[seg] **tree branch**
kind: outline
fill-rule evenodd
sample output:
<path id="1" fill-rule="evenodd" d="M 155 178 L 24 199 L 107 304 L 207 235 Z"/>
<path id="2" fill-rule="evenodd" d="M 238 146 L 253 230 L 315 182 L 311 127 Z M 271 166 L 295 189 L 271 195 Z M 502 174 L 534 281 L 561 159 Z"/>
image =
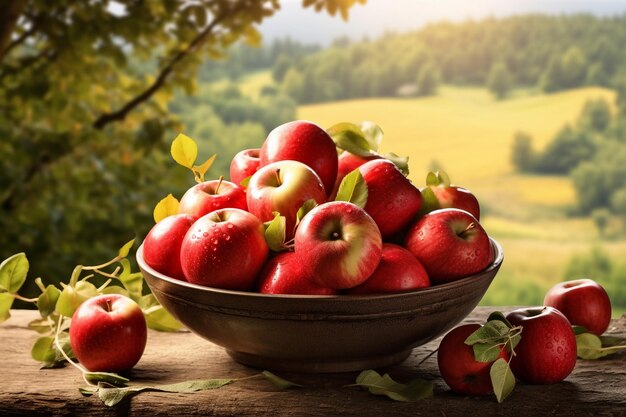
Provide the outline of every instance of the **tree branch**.
<path id="1" fill-rule="evenodd" d="M 11 36 L 19 18 L 26 4 L 26 0 L 13 0 L 3 5 L 2 13 L 0 13 L 0 63 L 7 53 L 7 49 L 11 44 Z"/>
<path id="2" fill-rule="evenodd" d="M 20 45 L 38 30 L 37 26 L 33 25 L 30 29 L 26 31 L 16 39 L 6 46 L 0 53 L 0 62 L 9 54 L 11 50 Z"/>
<path id="3" fill-rule="evenodd" d="M 128 113 L 136 107 L 147 100 L 166 83 L 168 77 L 178 63 L 195 50 L 206 40 L 220 22 L 226 18 L 240 11 L 242 7 L 238 6 L 214 18 L 212 22 L 193 39 L 187 47 L 177 53 L 166 66 L 162 68 L 155 80 L 148 88 L 131 100 L 118 110 L 113 112 L 105 113 L 98 117 L 93 124 L 93 127 L 99 130 L 103 129 L 108 123 L 125 119 Z"/>

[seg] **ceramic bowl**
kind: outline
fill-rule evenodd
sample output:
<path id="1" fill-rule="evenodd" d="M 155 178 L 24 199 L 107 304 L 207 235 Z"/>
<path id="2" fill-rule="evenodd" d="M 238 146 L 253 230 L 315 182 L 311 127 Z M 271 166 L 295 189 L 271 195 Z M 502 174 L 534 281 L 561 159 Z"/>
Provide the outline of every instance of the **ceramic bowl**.
<path id="1" fill-rule="evenodd" d="M 503 252 L 500 245 L 492 239 L 493 263 L 480 273 L 452 282 L 410 292 L 380 295 L 345 295 L 323 296 L 293 295 L 269 295 L 257 293 L 225 290 L 192 284 L 166 276 L 147 266 L 143 259 L 141 246 L 136 253 L 137 261 L 145 279 L 158 301 L 175 317 L 194 333 L 224 348 L 233 359 L 248 366 L 270 370 L 300 372 L 342 372 L 383 367 L 404 361 L 413 349 L 439 336 L 460 322 L 476 307 L 494 278 L 503 261 Z"/>

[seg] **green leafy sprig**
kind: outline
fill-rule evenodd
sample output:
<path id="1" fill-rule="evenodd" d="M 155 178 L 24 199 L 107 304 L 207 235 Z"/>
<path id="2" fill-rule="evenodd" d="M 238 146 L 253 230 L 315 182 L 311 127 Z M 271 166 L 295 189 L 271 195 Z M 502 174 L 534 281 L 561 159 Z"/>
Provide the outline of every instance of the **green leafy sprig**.
<path id="1" fill-rule="evenodd" d="M 464 342 L 467 345 L 472 346 L 475 360 L 482 362 L 492 362 L 490 370 L 490 376 L 495 396 L 500 404 L 513 390 L 515 386 L 516 380 L 510 368 L 510 361 L 515 355 L 514 349 L 521 340 L 522 327 L 512 325 L 501 312 L 494 312 L 488 318 L 486 323 L 470 335 Z M 500 357 L 503 348 L 509 353 L 509 357 L 508 361 Z"/>
<path id="2" fill-rule="evenodd" d="M 395 401 L 408 402 L 412 402 L 431 397 L 433 396 L 433 386 L 432 382 L 417 378 L 405 383 L 399 383 L 392 379 L 389 374 L 380 375 L 379 373 L 373 370 L 364 370 L 356 377 L 356 383 L 345 386 L 348 387 L 357 386 L 367 389 L 371 394 L 378 395 L 383 395 Z"/>
<path id="3" fill-rule="evenodd" d="M 122 246 L 114 258 L 102 264 L 92 266 L 76 265 L 68 281 L 60 283 L 60 288 L 52 284 L 45 286 L 41 278 L 36 278 L 35 282 L 41 293 L 37 298 L 23 298 L 18 292 L 26 280 L 29 267 L 28 259 L 24 253 L 19 253 L 8 258 L 0 264 L 0 322 L 10 318 L 10 309 L 15 299 L 35 304 L 41 316 L 30 322 L 28 327 L 40 334 L 32 346 L 31 355 L 35 360 L 43 363 L 43 367 L 61 367 L 65 361 L 74 357 L 69 341 L 70 320 L 77 308 L 87 299 L 103 294 L 121 294 L 134 300 L 141 307 L 149 327 L 161 331 L 176 331 L 182 326 L 161 306 L 152 294 L 143 295 L 143 278 L 141 273 L 132 271 L 128 255 L 134 243 L 134 239 Z M 98 287 L 90 280 L 97 276 L 106 278 L 106 282 Z"/>
<path id="4" fill-rule="evenodd" d="M 365 158 L 373 156 L 379 156 L 389 160 L 395 164 L 402 172 L 406 177 L 409 174 L 408 157 L 402 157 L 393 153 L 381 154 L 378 151 L 384 135 L 382 129 L 375 123 L 368 121 L 364 121 L 359 123 L 354 123 L 344 122 L 336 124 L 327 129 L 327 133 L 331 136 L 337 148 Z"/>

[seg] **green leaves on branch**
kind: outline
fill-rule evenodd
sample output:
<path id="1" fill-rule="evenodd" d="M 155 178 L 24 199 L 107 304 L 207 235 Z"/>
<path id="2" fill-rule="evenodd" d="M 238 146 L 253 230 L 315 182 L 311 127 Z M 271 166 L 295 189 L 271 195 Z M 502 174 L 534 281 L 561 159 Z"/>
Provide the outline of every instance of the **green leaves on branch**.
<path id="1" fill-rule="evenodd" d="M 364 158 L 375 156 L 379 156 L 391 161 L 402 171 L 405 176 L 409 175 L 408 162 L 408 157 L 401 157 L 393 153 L 383 154 L 379 154 L 379 148 L 384 135 L 382 129 L 373 122 L 365 121 L 356 124 L 354 123 L 344 122 L 336 124 L 327 129 L 327 132 L 331 137 L 335 143 L 336 147 L 343 150 Z"/>
<path id="2" fill-rule="evenodd" d="M 433 396 L 433 384 L 429 381 L 418 379 L 414 379 L 405 384 L 396 382 L 387 374 L 381 375 L 377 372 L 373 370 L 365 370 L 358 375 L 355 384 L 348 386 L 358 386 L 367 389 L 371 394 L 378 395 L 383 395 L 395 401 L 412 402 L 431 397 Z"/>
<path id="3" fill-rule="evenodd" d="M 490 374 L 494 392 L 499 403 L 500 403 L 512 392 L 515 386 L 515 378 L 510 368 L 510 360 L 515 354 L 514 349 L 521 340 L 522 328 L 513 326 L 511 324 L 501 312 L 494 312 L 488 318 L 487 322 L 470 335 L 464 342 L 467 345 L 472 346 L 475 360 L 480 362 L 491 363 Z M 501 352 L 504 348 L 509 354 L 509 362 L 500 357 Z"/>
<path id="4" fill-rule="evenodd" d="M 215 153 L 204 162 L 199 165 L 195 165 L 198 154 L 198 148 L 197 144 L 193 139 L 182 133 L 179 133 L 172 143 L 170 151 L 173 158 L 178 164 L 192 171 L 195 181 L 199 183 L 203 182 L 206 173 L 212 165 L 216 157 Z"/>
<path id="5" fill-rule="evenodd" d="M 264 223 L 265 229 L 265 239 L 271 251 L 279 252 L 286 249 L 285 243 L 286 237 L 286 218 L 278 212 L 273 212 L 274 216 L 274 219 L 270 221 Z"/>
<path id="6" fill-rule="evenodd" d="M 69 321 L 63 318 L 71 318 L 78 307 L 87 299 L 103 294 L 116 293 L 128 296 L 139 304 L 143 311 L 149 328 L 164 331 L 176 331 L 182 326 L 159 304 L 152 294 L 143 295 L 143 278 L 141 273 L 132 271 L 130 260 L 127 258 L 134 244 L 134 239 L 127 242 L 119 249 L 116 257 L 100 265 L 92 266 L 79 265 L 75 267 L 67 283 L 61 282 L 61 290 L 53 285 L 45 286 L 40 277 L 34 280 L 41 293 L 36 299 L 26 299 L 16 294 L 26 280 L 28 269 L 28 260 L 23 253 L 15 254 L 0 264 L 0 321 L 8 320 L 10 309 L 15 298 L 36 304 L 41 317 L 29 323 L 29 327 L 41 335 L 35 342 L 31 350 L 31 356 L 37 361 L 42 362 L 44 367 L 59 367 L 68 358 L 74 357 L 69 344 Z M 102 286 L 96 287 L 90 280 L 97 275 L 108 279 Z M 114 281 L 119 285 L 111 285 Z M 57 337 L 58 343 L 54 342 Z M 63 349 L 61 353 L 59 346 Z"/>

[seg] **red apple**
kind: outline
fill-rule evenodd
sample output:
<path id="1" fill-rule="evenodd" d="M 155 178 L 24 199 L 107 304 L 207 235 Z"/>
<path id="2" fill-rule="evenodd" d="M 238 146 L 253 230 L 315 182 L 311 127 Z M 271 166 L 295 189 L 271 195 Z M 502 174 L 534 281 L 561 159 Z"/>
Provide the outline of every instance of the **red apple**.
<path id="1" fill-rule="evenodd" d="M 260 149 L 246 149 L 237 153 L 233 158 L 230 165 L 230 181 L 239 186 L 243 180 L 253 175 L 258 170 L 260 161 L 259 157 Z"/>
<path id="2" fill-rule="evenodd" d="M 491 247 L 488 235 L 476 219 L 468 212 L 457 209 L 440 209 L 429 213 L 420 218 L 410 229 L 405 241 L 405 247 L 418 258 L 425 268 L 432 283 L 438 284 L 453 281 L 479 272 L 486 268 L 492 261 Z"/>
<path id="3" fill-rule="evenodd" d="M 269 260 L 260 275 L 257 287 L 260 293 L 269 294 L 293 294 L 316 295 L 336 295 L 338 291 L 330 288 L 322 287 L 314 283 L 309 276 L 309 272 L 305 265 L 300 261 L 294 252 L 283 252 Z"/>
<path id="4" fill-rule="evenodd" d="M 333 189 L 337 175 L 338 160 L 336 147 L 332 139 L 324 129 L 309 121 L 298 120 L 286 123 L 277 127 L 270 132 L 260 151 L 260 167 L 265 166 L 273 162 L 284 160 L 293 160 L 301 162 L 310 167 L 320 178 L 328 195 Z"/>
<path id="5" fill-rule="evenodd" d="M 383 159 L 375 159 L 358 167 L 368 187 L 368 195 L 367 202 L 364 208 L 367 213 L 371 215 L 377 224 L 384 239 L 388 239 L 401 231 L 409 225 L 420 211 L 422 200 L 420 192 L 402 173 L 391 161 Z"/>
<path id="6" fill-rule="evenodd" d="M 196 219 L 195 217 L 187 214 L 178 214 L 167 217 L 154 225 L 144 240 L 143 245 L 143 254 L 145 262 L 151 267 L 162 274 L 181 280 L 185 280 L 180 261 L 180 251 L 184 236 Z"/>
<path id="7" fill-rule="evenodd" d="M 243 188 L 233 183 L 221 179 L 206 181 L 195 185 L 186 191 L 181 199 L 179 207 L 179 212 L 189 214 L 198 218 L 213 211 L 225 208 L 235 208 L 247 210 L 246 199 L 246 194 Z"/>
<path id="8" fill-rule="evenodd" d="M 474 395 L 486 395 L 493 392 L 493 388 L 490 376 L 490 369 L 493 362 L 480 362 L 475 360 L 472 346 L 466 345 L 464 342 L 471 334 L 481 327 L 479 324 L 467 324 L 458 327 L 449 332 L 441 341 L 437 353 L 438 366 L 442 377 L 451 390 L 459 394 Z M 508 361 L 508 354 L 505 349 L 501 349 L 499 358 L 502 358 Z"/>
<path id="9" fill-rule="evenodd" d="M 362 165 L 371 160 L 376 159 L 381 159 L 382 157 L 378 155 L 374 155 L 366 157 L 362 157 L 351 153 L 346 151 L 344 151 L 339 155 L 338 160 L 338 169 L 337 176 L 334 187 L 329 200 L 333 200 L 336 195 L 339 186 L 344 177 L 351 172 Z"/>
<path id="10" fill-rule="evenodd" d="M 248 210 L 264 222 L 274 219 L 274 212 L 278 212 L 286 218 L 286 236 L 288 240 L 293 237 L 297 216 L 297 212 L 307 200 L 312 199 L 319 203 L 326 202 L 326 193 L 320 179 L 314 171 L 306 165 L 300 162 L 287 160 L 272 163 L 261 168 L 252 176 L 247 188 L 247 200 Z"/>
<path id="11" fill-rule="evenodd" d="M 572 325 L 578 325 L 583 326 L 590 332 L 599 336 L 607 330 L 611 319 L 611 303 L 608 294 L 602 286 L 590 279 L 581 279 L 558 283 L 548 291 L 544 299 L 544 305 L 553 307 L 560 311 L 569 320 Z"/>
<path id="12" fill-rule="evenodd" d="M 319 286 L 337 289 L 344 289 L 354 287 L 364 282 L 374 271 L 379 264 L 382 253 L 382 238 L 379 230 L 373 219 L 362 209 L 352 203 L 337 201 L 321 204 L 312 210 L 305 216 L 297 229 L 295 236 L 295 252 L 301 260 L 303 267 L 309 270 L 313 281 Z"/>
<path id="13" fill-rule="evenodd" d="M 144 316 L 139 306 L 130 298 L 117 294 L 106 294 L 89 299 L 80 305 L 72 317 L 69 335 L 71 347 L 79 362 L 91 372 L 122 372 L 130 370 L 140 359 L 144 351 L 147 339 L 147 328 Z"/>
<path id="14" fill-rule="evenodd" d="M 427 186 L 434 194 L 436 198 L 435 206 L 430 208 L 430 210 L 438 208 L 457 208 L 467 211 L 471 214 L 478 220 L 480 220 L 480 207 L 477 199 L 469 190 L 455 185 L 451 185 L 448 175 L 442 171 L 438 171 L 435 173 L 429 172 L 427 176 Z"/>
<path id="15" fill-rule="evenodd" d="M 426 271 L 420 262 L 411 252 L 400 246 L 389 243 L 383 243 L 382 257 L 378 266 L 371 276 L 363 283 L 355 287 L 348 290 L 348 294 L 362 294 L 393 293 L 403 291 L 413 290 L 430 286 L 430 282 Z"/>
<path id="16" fill-rule="evenodd" d="M 567 318 L 559 311 L 551 307 L 535 307 L 515 310 L 507 315 L 508 321 L 514 326 L 522 326 L 521 340 L 515 348 L 516 355 L 511 359 L 511 368 L 515 376 L 522 381 L 532 384 L 549 384 L 561 381 L 571 373 L 576 363 L 577 349 L 575 335 Z"/>
<path id="17" fill-rule="evenodd" d="M 257 277 L 268 257 L 269 249 L 264 237 L 264 226 L 260 220 L 252 214 L 239 209 L 222 209 L 210 213 L 197 220 L 191 227 L 185 236 L 181 248 L 181 265 L 186 278 L 191 283 L 225 289 L 246 291 L 253 288 Z"/>

